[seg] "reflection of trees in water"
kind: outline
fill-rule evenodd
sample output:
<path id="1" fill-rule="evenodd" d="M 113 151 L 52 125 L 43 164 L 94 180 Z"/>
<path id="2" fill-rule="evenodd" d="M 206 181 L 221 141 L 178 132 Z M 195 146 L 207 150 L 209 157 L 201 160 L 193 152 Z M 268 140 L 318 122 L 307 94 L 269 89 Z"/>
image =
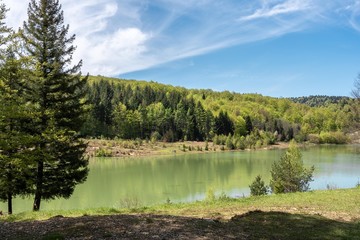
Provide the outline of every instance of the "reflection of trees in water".
<path id="1" fill-rule="evenodd" d="M 247 189 L 255 177 L 260 174 L 267 184 L 269 180 L 272 161 L 279 159 L 283 150 L 223 152 L 137 158 L 95 158 L 90 160 L 90 171 L 87 182 L 78 186 L 70 200 L 58 200 L 43 204 L 50 209 L 86 208 L 95 207 L 114 207 L 123 199 L 137 200 L 142 204 L 164 203 L 169 198 L 172 202 L 198 199 L 202 197 L 208 189 L 212 188 L 217 195 L 220 191 L 229 192 L 238 189 Z M 304 164 L 308 166 L 315 165 L 318 176 L 326 174 L 326 178 L 331 178 L 332 174 L 348 174 L 348 176 L 356 176 L 360 165 L 359 157 L 360 145 L 353 145 L 337 146 L 331 145 L 329 146 L 316 146 L 302 149 Z M 13 206 L 28 206 L 27 200 L 16 199 Z M 14 211 L 19 211 L 15 207 Z"/>

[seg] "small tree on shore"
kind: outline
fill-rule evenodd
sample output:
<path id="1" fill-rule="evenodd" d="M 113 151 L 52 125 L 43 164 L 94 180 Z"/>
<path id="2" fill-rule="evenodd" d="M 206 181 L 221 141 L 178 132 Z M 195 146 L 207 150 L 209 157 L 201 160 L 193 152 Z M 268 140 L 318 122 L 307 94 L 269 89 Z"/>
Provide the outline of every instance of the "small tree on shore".
<path id="1" fill-rule="evenodd" d="M 251 196 L 254 196 L 267 195 L 268 191 L 268 187 L 266 186 L 264 181 L 263 180 L 260 175 L 258 175 L 249 187 L 250 187 L 250 192 Z"/>
<path id="2" fill-rule="evenodd" d="M 313 179 L 314 165 L 309 169 L 304 168 L 302 158 L 301 152 L 297 147 L 295 141 L 291 141 L 289 148 L 281 157 L 279 161 L 273 163 L 271 173 L 272 178 L 270 182 L 270 186 L 273 193 L 303 192 L 309 190 L 309 184 Z"/>

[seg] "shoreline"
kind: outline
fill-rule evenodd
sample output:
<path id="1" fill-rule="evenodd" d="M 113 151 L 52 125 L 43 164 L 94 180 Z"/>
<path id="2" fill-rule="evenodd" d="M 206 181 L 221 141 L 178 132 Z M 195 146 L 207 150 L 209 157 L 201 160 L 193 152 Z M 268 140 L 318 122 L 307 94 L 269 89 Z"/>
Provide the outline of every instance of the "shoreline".
<path id="1" fill-rule="evenodd" d="M 144 140 L 117 140 L 95 139 L 83 139 L 88 145 L 86 151 L 86 155 L 91 158 L 96 157 L 116 157 L 123 158 L 160 156 L 164 156 L 188 154 L 210 153 L 221 152 L 234 152 L 255 151 L 259 151 L 281 149 L 287 149 L 289 146 L 289 142 L 278 142 L 273 145 L 269 145 L 256 148 L 247 148 L 242 150 L 240 149 L 231 150 L 222 145 L 216 145 L 212 142 L 196 141 L 172 142 L 173 143 L 165 142 L 160 142 L 160 141 L 152 143 Z M 298 143 L 299 147 L 304 147 L 334 145 L 338 144 L 320 144 L 305 142 L 301 143 Z M 356 141 L 352 141 L 344 145 L 360 144 Z"/>
<path id="2" fill-rule="evenodd" d="M 259 148 L 230 150 L 223 147 L 223 145 L 216 145 L 211 142 L 204 142 L 190 141 L 167 143 L 169 142 L 157 142 L 153 143 L 142 140 L 115 140 L 93 139 L 85 139 L 83 140 L 89 144 L 86 150 L 86 155 L 90 157 L 133 157 L 156 156 L 166 156 L 170 155 L 203 153 L 222 152 L 232 152 L 253 151 L 264 150 L 283 149 L 287 149 L 290 143 L 286 142 L 279 142 L 273 145 L 263 146 Z"/>

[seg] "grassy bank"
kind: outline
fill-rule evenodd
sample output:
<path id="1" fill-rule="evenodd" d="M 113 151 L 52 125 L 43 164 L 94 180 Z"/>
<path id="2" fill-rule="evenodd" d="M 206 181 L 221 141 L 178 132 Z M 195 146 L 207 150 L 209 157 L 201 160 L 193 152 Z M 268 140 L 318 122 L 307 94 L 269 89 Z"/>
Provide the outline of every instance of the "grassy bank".
<path id="1" fill-rule="evenodd" d="M 348 239 L 355 240 L 360 239 L 360 187 L 352 189 L 320 191 L 235 199 L 222 196 L 199 202 L 180 204 L 169 203 L 150 207 L 144 207 L 133 209 L 119 209 L 109 208 L 67 211 L 54 211 L 28 212 L 7 216 L 0 216 L 0 238 L 5 239 L 105 239 L 198 239 L 300 239 Z"/>
<path id="2" fill-rule="evenodd" d="M 350 189 L 324 190 L 299 193 L 295 193 L 233 199 L 225 196 L 219 196 L 214 199 L 194 202 L 192 203 L 170 203 L 147 207 L 143 207 L 123 209 L 106 208 L 79 210 L 53 211 L 27 212 L 11 215 L 13 216 L 0 216 L 2 221 L 44 220 L 60 215 L 66 217 L 77 217 L 87 215 L 131 214 L 154 214 L 182 216 L 200 218 L 206 218 L 229 219 L 234 216 L 243 214 L 250 211 L 260 210 L 263 211 L 279 211 L 289 213 L 323 216 L 330 219 L 345 221 L 360 221 L 360 187 Z"/>

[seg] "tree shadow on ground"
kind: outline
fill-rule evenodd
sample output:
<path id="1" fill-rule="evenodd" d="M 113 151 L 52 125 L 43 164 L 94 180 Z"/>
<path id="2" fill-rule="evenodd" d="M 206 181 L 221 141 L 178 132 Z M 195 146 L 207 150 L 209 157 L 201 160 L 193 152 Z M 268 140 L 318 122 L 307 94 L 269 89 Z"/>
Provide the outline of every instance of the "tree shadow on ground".
<path id="1" fill-rule="evenodd" d="M 239 230 L 244 232 L 248 239 L 304 239 L 319 239 L 323 240 L 330 239 L 328 240 L 339 239 L 360 239 L 360 222 L 345 222 L 332 220 L 316 215 L 311 215 L 293 214 L 281 212 L 271 212 L 253 211 L 245 214 L 233 217 L 228 224 L 239 229 Z"/>
<path id="2" fill-rule="evenodd" d="M 48 220 L 44 221 L 0 222 L 0 239 L 244 239 L 248 240 L 257 239 L 326 239 L 324 240 L 349 239 L 351 240 L 360 239 L 360 222 L 344 222 L 332 220 L 319 216 L 304 215 L 279 212 L 271 212 L 253 211 L 242 215 L 238 215 L 229 220 L 222 220 L 206 219 L 177 216 L 144 214 L 138 215 L 127 215 L 87 216 L 72 218 L 57 216 Z"/>

